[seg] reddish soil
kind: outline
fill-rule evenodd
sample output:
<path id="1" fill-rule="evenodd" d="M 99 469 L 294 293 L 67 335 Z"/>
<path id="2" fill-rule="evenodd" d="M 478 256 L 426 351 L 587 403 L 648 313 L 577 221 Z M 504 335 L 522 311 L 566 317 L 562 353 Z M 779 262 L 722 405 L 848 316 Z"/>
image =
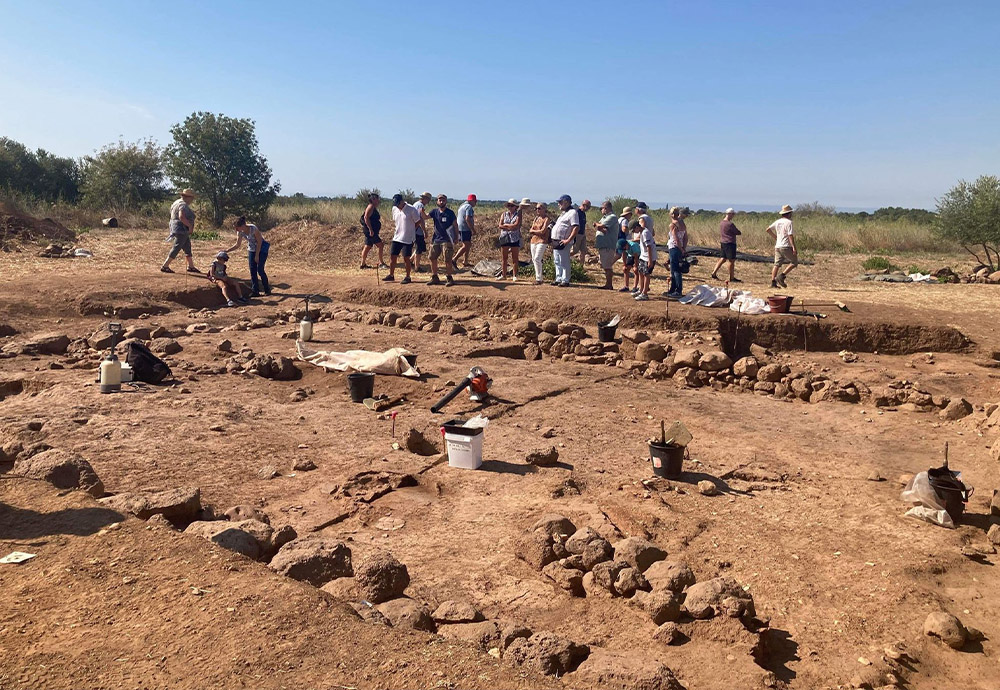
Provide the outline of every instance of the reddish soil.
<path id="1" fill-rule="evenodd" d="M 188 313 L 219 302 L 217 294 L 197 277 L 160 275 L 154 258 L 126 269 L 100 252 L 125 241 L 119 233 L 93 242 L 94 262 L 21 260 L 0 302 L 0 321 L 20 332 L 0 340 L 10 346 L 44 332 L 86 337 L 115 311 L 131 326 L 160 324 L 175 332 L 199 321 L 224 329 L 241 317 L 274 317 L 315 291 L 332 297 L 322 309 L 450 314 L 468 325 L 490 320 L 493 342 L 340 320 L 316 323 L 316 347 L 335 350 L 406 347 L 418 353 L 422 379 L 377 376 L 376 392 L 408 398 L 396 411 L 396 441 L 412 426 L 439 445 L 441 419 L 483 411 L 489 418 L 482 471 L 455 470 L 431 457 L 393 450 L 392 423 L 348 399 L 345 377 L 299 362 L 300 381 L 271 381 L 252 375 L 203 373 L 203 366 L 226 364 L 216 345 L 224 338 L 258 352 L 295 356 L 288 326 L 177 337 L 184 350 L 167 358 L 178 382 L 98 395 L 93 368 L 76 368 L 59 354 L 1 358 L 0 441 L 42 442 L 83 455 L 112 493 L 198 486 L 208 505 L 258 505 L 275 523 L 348 541 L 357 558 L 376 548 L 389 550 L 410 569 L 409 595 L 431 607 L 450 599 L 468 599 L 492 619 L 508 619 L 635 659 L 655 658 L 670 667 L 686 688 L 834 687 L 873 679 L 887 646 L 903 642 L 909 658 L 901 672 L 907 688 L 993 688 L 1000 617 L 996 555 L 973 561 L 960 554 L 966 544 L 984 544 L 997 468 L 988 451 L 996 433 L 982 407 L 1000 398 L 992 373 L 975 362 L 997 345 L 978 311 L 948 313 L 856 299 L 820 322 L 799 317 L 744 317 L 737 338 L 732 316 L 701 308 L 632 303 L 592 288 L 568 290 L 466 278 L 455 289 L 375 285 L 375 275 L 334 274 L 277 253 L 269 266 L 276 293 L 245 309 Z M 333 596 L 195 537 L 111 514 L 83 492 L 67 492 L 9 475 L 0 477 L 0 548 L 38 554 L 21 565 L 0 565 L 0 686 L 13 688 L 142 687 L 544 687 L 555 682 L 443 637 L 362 624 Z M 956 423 L 928 414 L 833 402 L 810 404 L 633 377 L 622 367 L 466 355 L 510 343 L 499 335 L 514 317 L 553 318 L 584 324 L 621 312 L 626 326 L 687 333 L 690 342 L 715 336 L 740 350 L 751 338 L 776 349 L 775 361 L 874 386 L 905 377 L 932 393 L 968 398 L 977 411 Z M 654 642 L 650 618 L 620 598 L 571 598 L 518 558 L 518 540 L 539 516 L 555 511 L 581 525 L 613 525 L 626 536 L 646 537 L 691 566 L 700 580 L 723 574 L 743 584 L 769 626 L 756 659 L 745 629 L 727 619 L 682 624 L 688 643 L 669 647 Z M 953 465 L 977 491 L 958 530 L 948 530 L 905 517 L 896 477 L 938 465 L 947 440 Z M 659 419 L 682 419 L 694 435 L 687 471 L 669 490 L 643 485 L 651 475 L 645 440 L 659 431 Z M 357 472 L 370 469 L 411 473 L 419 482 L 364 504 L 330 492 Z M 920 633 L 927 614 L 944 608 L 985 633 L 985 640 L 957 652 Z M 439 416 L 428 408 L 475 364 L 493 376 L 495 401 L 482 409 L 461 395 Z M 540 469 L 523 462 L 528 449 L 555 444 L 560 464 Z M 131 241 L 147 255 L 158 255 L 164 246 L 149 238 Z M 302 456 L 315 460 L 316 471 L 292 472 L 291 463 Z M 722 490 L 718 496 L 702 496 L 694 486 L 706 478 Z M 256 477 L 263 465 L 274 465 L 283 475 L 270 481 Z M 566 687 L 597 687 L 571 673 L 561 681 Z M 859 360 L 847 365 L 834 352 L 856 350 Z M 401 521 L 399 529 L 379 529 L 385 516 Z M 804 325 L 809 352 L 797 346 Z M 40 430 L 28 431 L 28 420 L 44 420 Z"/>

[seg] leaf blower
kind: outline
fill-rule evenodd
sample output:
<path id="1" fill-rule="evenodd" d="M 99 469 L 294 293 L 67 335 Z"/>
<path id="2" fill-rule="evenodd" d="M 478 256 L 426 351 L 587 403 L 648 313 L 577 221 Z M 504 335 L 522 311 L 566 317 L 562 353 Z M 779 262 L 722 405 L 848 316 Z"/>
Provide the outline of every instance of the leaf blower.
<path id="1" fill-rule="evenodd" d="M 472 367 L 469 374 L 431 408 L 432 412 L 437 413 L 462 392 L 465 388 L 470 388 L 470 399 L 475 402 L 484 402 L 489 396 L 489 390 L 492 384 L 492 380 L 482 367 Z"/>

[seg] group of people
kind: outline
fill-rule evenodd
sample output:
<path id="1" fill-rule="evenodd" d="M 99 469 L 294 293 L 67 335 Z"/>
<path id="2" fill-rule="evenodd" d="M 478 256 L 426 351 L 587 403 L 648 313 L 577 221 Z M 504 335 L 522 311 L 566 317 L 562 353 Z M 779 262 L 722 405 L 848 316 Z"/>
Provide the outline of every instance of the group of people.
<path id="1" fill-rule="evenodd" d="M 447 195 L 438 194 L 435 208 L 427 210 L 432 194 L 425 191 L 414 204 L 409 204 L 400 193 L 392 197 L 393 234 L 388 266 L 384 262 L 378 194 L 372 193 L 361 220 L 365 241 L 361 256 L 361 268 L 372 268 L 366 262 L 372 247 L 378 248 L 379 266 L 389 270 L 384 280 L 394 282 L 400 256 L 406 274 L 399 283 L 410 284 L 413 270 L 419 271 L 422 257 L 427 253 L 427 235 L 432 239 L 430 249 L 431 285 L 443 284 L 438 273 L 442 254 L 446 285 L 454 285 L 453 273 L 459 271 L 458 259 L 464 259 L 463 267 L 469 267 L 472 236 L 476 229 L 475 209 L 478 199 L 471 193 L 456 212 L 449 208 Z M 500 264 L 499 279 L 517 281 L 520 249 L 527 241 L 537 286 L 544 283 L 543 269 L 546 252 L 551 249 L 555 275 L 552 286 L 569 287 L 571 263 L 574 255 L 582 264 L 587 256 L 587 215 L 592 203 L 586 199 L 576 206 L 568 194 L 557 198 L 558 213 L 550 213 L 547 203 L 534 203 L 529 199 L 508 199 L 497 223 Z M 649 301 L 650 278 L 659 260 L 654 221 L 645 202 L 624 208 L 619 218 L 609 200 L 600 205 L 601 217 L 593 223 L 594 245 L 606 279 L 601 289 L 612 290 L 615 262 L 622 260 L 624 284 L 618 291 L 631 294 L 637 301 Z M 675 206 L 669 210 L 670 222 L 666 244 L 670 282 L 665 297 L 677 299 L 683 295 L 683 276 L 691 267 L 687 259 L 688 233 L 685 221 L 691 214 L 690 208 Z M 785 279 L 798 263 L 792 224 L 793 209 L 786 204 L 779 213 L 780 218 L 766 229 L 776 242 L 771 287 L 787 287 Z M 729 207 L 719 225 L 721 255 L 711 275 L 719 281 L 718 271 L 728 262 L 728 283 L 742 282 L 735 275 L 737 236 L 742 233 L 733 222 L 735 211 Z M 525 234 L 525 213 L 533 207 L 534 216 Z"/>

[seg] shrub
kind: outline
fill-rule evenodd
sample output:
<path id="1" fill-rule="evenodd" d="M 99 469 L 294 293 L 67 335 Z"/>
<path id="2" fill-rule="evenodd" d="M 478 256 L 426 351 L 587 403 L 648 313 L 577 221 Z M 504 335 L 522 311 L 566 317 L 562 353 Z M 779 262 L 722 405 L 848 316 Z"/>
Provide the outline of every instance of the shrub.
<path id="1" fill-rule="evenodd" d="M 937 234 L 941 237 L 958 243 L 981 263 L 995 270 L 1000 262 L 1000 178 L 993 176 L 980 176 L 973 184 L 962 180 L 938 201 L 938 217 L 936 227 Z"/>
<path id="2" fill-rule="evenodd" d="M 589 276 L 586 272 L 585 267 L 577 261 L 571 261 L 570 272 L 570 276 L 571 282 L 578 283 L 585 283 L 590 282 Z M 555 271 L 554 262 L 550 253 L 543 261 L 543 276 L 546 281 L 553 281 L 555 278 Z M 530 262 L 526 265 L 520 266 L 518 272 L 519 276 L 534 279 L 534 266 Z"/>
<path id="3" fill-rule="evenodd" d="M 891 263 L 888 258 L 880 256 L 871 256 L 865 260 L 862 265 L 865 270 L 888 270 L 893 271 L 898 270 L 898 267 Z"/>
<path id="4" fill-rule="evenodd" d="M 219 240 L 221 236 L 220 233 L 214 230 L 196 230 L 190 233 L 190 238 L 193 240 L 210 240 L 212 241 Z"/>

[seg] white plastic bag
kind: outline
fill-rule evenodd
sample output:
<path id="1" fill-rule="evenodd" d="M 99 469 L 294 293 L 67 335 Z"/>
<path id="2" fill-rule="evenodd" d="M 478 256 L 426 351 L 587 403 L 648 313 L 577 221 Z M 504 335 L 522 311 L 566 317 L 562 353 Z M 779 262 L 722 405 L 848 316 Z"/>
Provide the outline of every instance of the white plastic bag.
<path id="1" fill-rule="evenodd" d="M 906 515 L 951 529 L 955 528 L 954 522 L 945 509 L 945 505 L 931 485 L 927 472 L 923 471 L 913 477 L 901 493 L 900 499 L 914 507 L 907 511 Z"/>

